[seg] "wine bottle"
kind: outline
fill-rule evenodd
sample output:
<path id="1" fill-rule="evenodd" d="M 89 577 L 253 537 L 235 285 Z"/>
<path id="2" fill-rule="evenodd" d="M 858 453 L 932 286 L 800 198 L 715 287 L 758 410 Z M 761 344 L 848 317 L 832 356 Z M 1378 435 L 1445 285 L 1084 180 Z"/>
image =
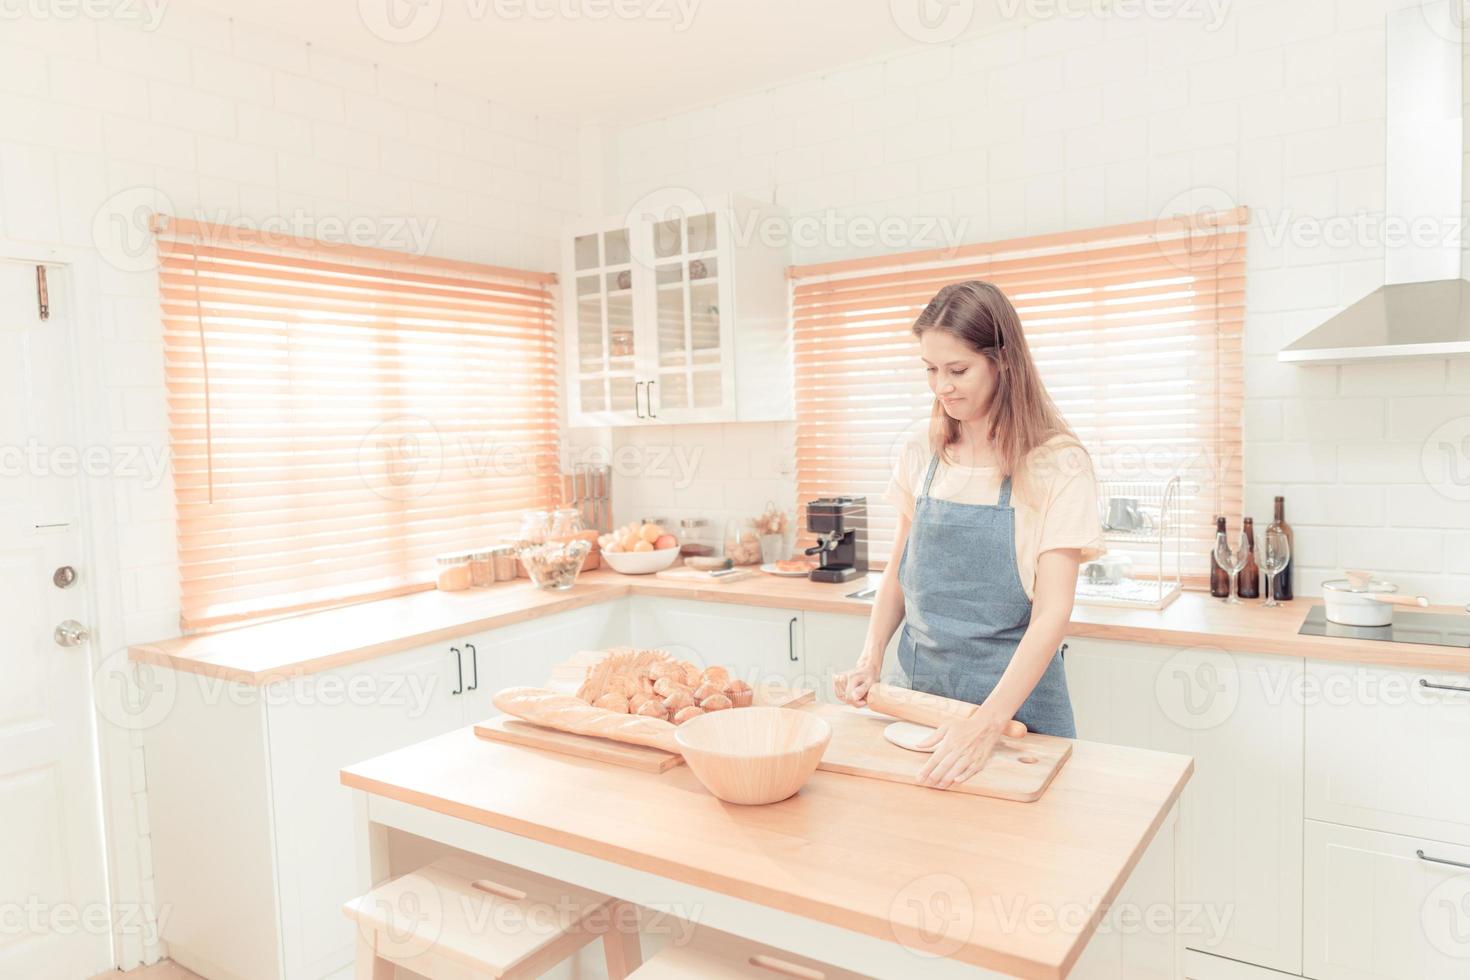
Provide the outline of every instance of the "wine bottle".
<path id="1" fill-rule="evenodd" d="M 1237 576 L 1237 596 L 1242 599 L 1259 598 L 1261 574 L 1255 553 L 1253 518 L 1246 516 L 1243 520 L 1243 530 L 1246 542 L 1246 554 L 1245 563 L 1241 568 Z"/>
<path id="2" fill-rule="evenodd" d="M 1296 558 L 1292 527 L 1284 520 L 1284 498 L 1277 495 L 1274 499 L 1274 516 L 1267 530 L 1280 529 L 1283 533 L 1291 550 L 1285 567 L 1273 577 L 1271 585 L 1272 593 L 1277 602 L 1293 599 L 1292 572 Z"/>
<path id="3" fill-rule="evenodd" d="M 1230 594 L 1230 581 L 1228 572 L 1221 566 L 1215 556 L 1214 549 L 1212 541 L 1210 556 L 1210 595 L 1219 598 L 1227 598 Z M 1226 534 L 1226 518 L 1222 516 L 1216 516 L 1216 536 Z"/>

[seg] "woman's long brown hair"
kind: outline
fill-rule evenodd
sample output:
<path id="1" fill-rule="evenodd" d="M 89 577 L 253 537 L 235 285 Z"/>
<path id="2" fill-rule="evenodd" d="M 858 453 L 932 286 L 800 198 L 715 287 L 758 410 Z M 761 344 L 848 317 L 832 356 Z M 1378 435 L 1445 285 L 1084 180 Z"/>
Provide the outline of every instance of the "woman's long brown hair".
<path id="1" fill-rule="evenodd" d="M 929 330 L 941 329 L 991 361 L 995 369 L 995 386 L 987 409 L 989 422 L 988 437 L 993 444 L 1002 473 L 1013 477 L 1019 495 L 1027 496 L 1028 459 L 1036 448 L 1059 435 L 1066 437 L 1064 445 L 1082 446 L 1045 389 L 1030 353 L 1017 312 L 1005 294 L 993 284 L 979 279 L 945 285 L 918 316 L 912 329 L 916 339 Z M 950 417 L 936 396 L 932 407 L 929 434 L 930 449 L 944 460 L 953 462 L 950 446 L 960 439 L 962 424 Z M 1091 465 L 1084 449 L 1081 454 L 1068 453 L 1065 465 Z"/>

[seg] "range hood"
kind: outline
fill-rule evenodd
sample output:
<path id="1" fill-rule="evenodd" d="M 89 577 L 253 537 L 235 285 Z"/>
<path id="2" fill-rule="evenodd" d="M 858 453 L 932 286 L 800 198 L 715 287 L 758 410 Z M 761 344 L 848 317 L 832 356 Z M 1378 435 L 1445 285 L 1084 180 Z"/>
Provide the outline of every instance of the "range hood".
<path id="1" fill-rule="evenodd" d="M 1463 52 L 1458 11 L 1452 13 L 1449 0 L 1440 0 L 1393 11 L 1386 20 L 1387 96 L 1386 109 L 1385 284 L 1280 350 L 1280 361 L 1330 364 L 1407 358 L 1470 356 L 1470 284 L 1462 267 L 1461 232 L 1463 221 Z"/>

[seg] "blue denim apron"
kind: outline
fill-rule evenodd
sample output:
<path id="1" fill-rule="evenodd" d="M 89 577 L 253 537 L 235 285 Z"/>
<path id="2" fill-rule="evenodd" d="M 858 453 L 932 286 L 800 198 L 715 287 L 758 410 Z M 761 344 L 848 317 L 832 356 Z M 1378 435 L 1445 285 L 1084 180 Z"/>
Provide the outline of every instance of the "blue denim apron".
<path id="1" fill-rule="evenodd" d="M 1010 507 L 1011 479 L 1004 478 L 996 505 L 973 505 L 933 498 L 928 494 L 939 460 L 936 454 L 931 460 L 920 495 L 916 496 L 914 517 L 898 572 L 905 600 L 905 619 L 898 647 L 898 659 L 912 689 L 979 704 L 991 693 L 1008 665 L 1030 621 L 1032 605 L 1021 583 L 1016 557 L 1014 508 Z M 1062 652 L 1057 650 L 1035 688 L 1015 716 L 1034 732 L 1075 738 L 1075 726 L 1066 683 Z"/>

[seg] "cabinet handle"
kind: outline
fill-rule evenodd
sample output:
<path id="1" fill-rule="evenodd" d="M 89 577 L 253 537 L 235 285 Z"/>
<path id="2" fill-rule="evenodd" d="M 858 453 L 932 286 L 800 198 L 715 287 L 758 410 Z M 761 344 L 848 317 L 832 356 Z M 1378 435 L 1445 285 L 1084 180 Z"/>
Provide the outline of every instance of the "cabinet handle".
<path id="1" fill-rule="evenodd" d="M 1420 678 L 1419 685 L 1424 688 L 1447 691 L 1465 693 L 1470 693 L 1470 687 L 1451 685 L 1433 683 L 1424 678 Z"/>
<path id="2" fill-rule="evenodd" d="M 794 631 L 798 618 L 792 617 L 788 625 L 788 654 L 790 662 L 798 662 L 798 658 L 794 649 Z"/>
<path id="3" fill-rule="evenodd" d="M 647 398 L 648 414 L 649 418 L 658 418 L 653 409 L 653 403 L 654 387 L 657 381 L 649 381 L 647 384 Z"/>
<path id="4" fill-rule="evenodd" d="M 642 411 L 640 396 L 644 382 L 635 382 L 635 410 L 637 418 L 641 419 L 645 417 Z"/>
<path id="5" fill-rule="evenodd" d="M 451 651 L 456 655 L 457 689 L 451 692 L 452 695 L 458 695 L 462 694 L 464 690 L 462 664 L 462 654 L 458 647 L 451 647 Z"/>
<path id="6" fill-rule="evenodd" d="M 1418 849 L 1415 853 L 1418 858 L 1424 861 L 1444 865 L 1462 868 L 1470 869 L 1470 863 L 1462 862 L 1449 859 L 1438 858 L 1426 855 L 1422 849 Z"/>
<path id="7" fill-rule="evenodd" d="M 471 691 L 478 689 L 478 660 L 476 646 L 467 642 L 464 647 L 470 652 L 472 659 L 472 683 L 465 689 Z"/>

